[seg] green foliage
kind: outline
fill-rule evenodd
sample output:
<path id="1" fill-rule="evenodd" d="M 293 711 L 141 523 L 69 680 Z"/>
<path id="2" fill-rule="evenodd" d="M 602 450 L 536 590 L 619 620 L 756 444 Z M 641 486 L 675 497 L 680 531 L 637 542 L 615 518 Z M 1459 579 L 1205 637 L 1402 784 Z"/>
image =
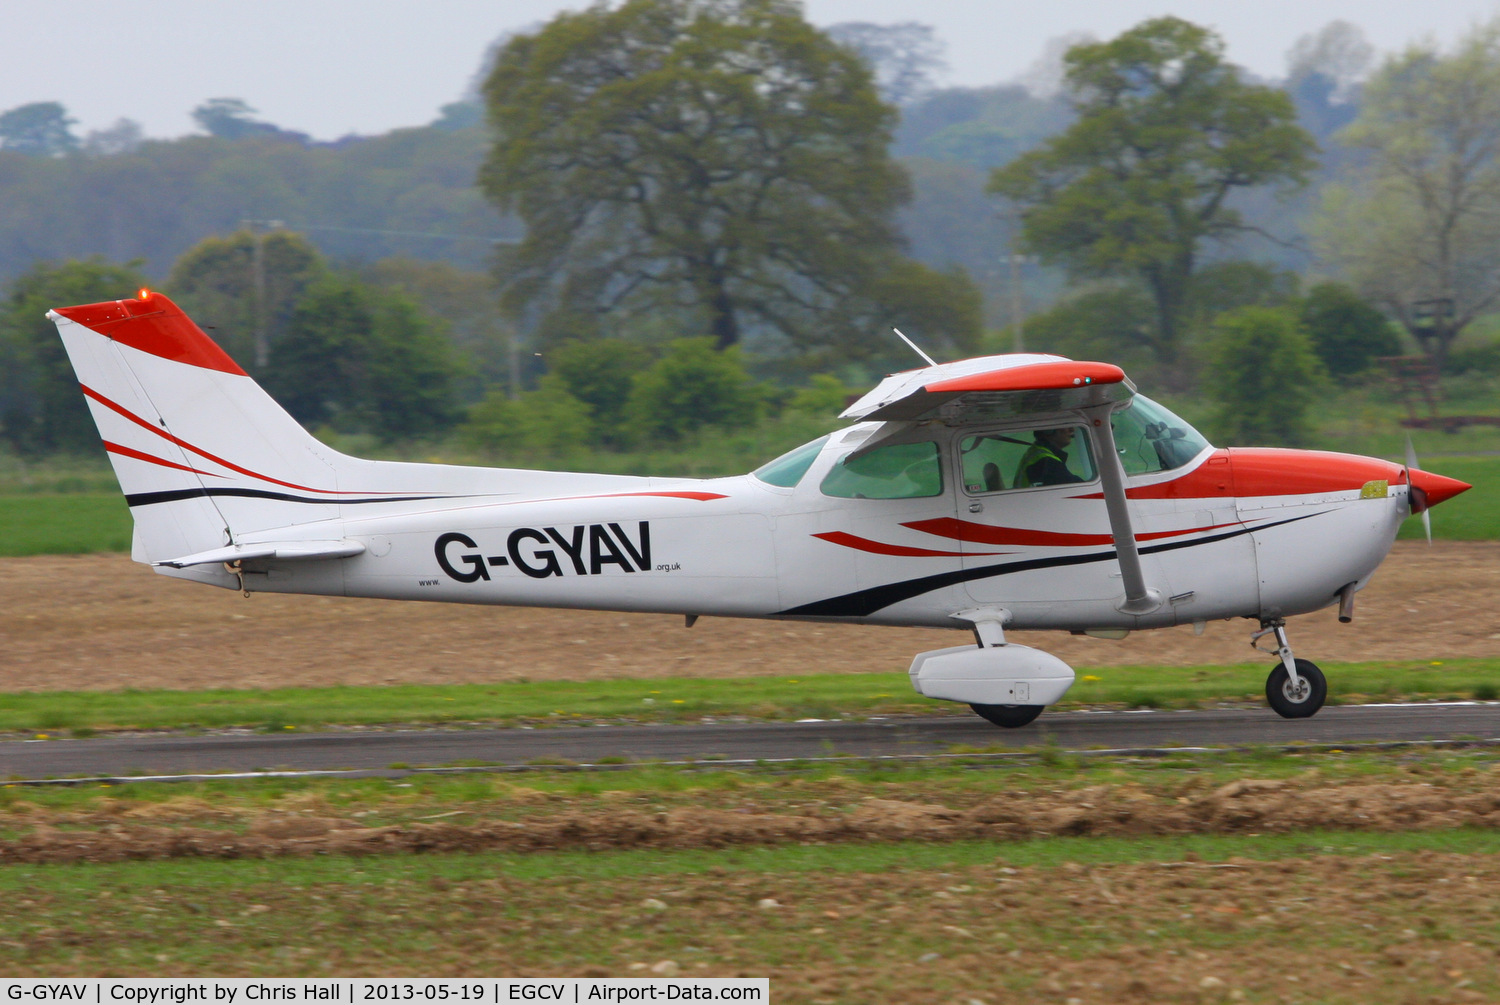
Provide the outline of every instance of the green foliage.
<path id="1" fill-rule="evenodd" d="M 1500 292 L 1500 274 L 1492 265 L 1500 253 L 1500 134 L 1493 126 L 1500 118 L 1500 18 L 1475 27 L 1445 55 L 1429 40 L 1390 58 L 1367 83 L 1359 116 L 1340 138 L 1362 154 L 1362 168 L 1347 182 L 1326 187 L 1315 231 L 1322 254 L 1340 267 L 1357 290 L 1395 317 L 1439 364 L 1464 328 L 1493 305 Z M 1452 318 L 1437 317 L 1435 324 L 1419 324 L 1416 305 L 1439 297 L 1451 302 Z"/>
<path id="2" fill-rule="evenodd" d="M 845 409 L 856 392 L 834 376 L 826 374 L 817 374 L 812 376 L 807 387 L 797 390 L 787 404 L 787 410 L 818 416 L 835 417 Z"/>
<path id="3" fill-rule="evenodd" d="M 565 383 L 555 375 L 547 375 L 536 390 L 526 392 L 511 401 L 500 390 L 493 390 L 471 412 L 458 433 L 465 443 L 481 451 L 515 457 L 564 461 L 577 453 L 594 438 L 595 423 L 591 417 L 590 405 L 569 393 Z"/>
<path id="4" fill-rule="evenodd" d="M 1322 386 L 1323 371 L 1306 331 L 1291 310 L 1250 306 L 1223 315 L 1216 321 L 1210 371 L 1204 383 L 1218 405 L 1215 426 L 1217 440 L 1227 446 L 1301 446 L 1311 437 L 1310 408 Z"/>
<path id="5" fill-rule="evenodd" d="M 311 282 L 327 271 L 321 255 L 302 235 L 281 229 L 261 236 L 242 229 L 227 237 L 209 237 L 187 251 L 174 265 L 166 283 L 173 299 L 201 325 L 211 328 L 213 340 L 253 376 L 261 375 L 266 361 L 257 354 L 257 332 L 261 332 L 266 349 L 283 339 L 295 306 Z"/>
<path id="6" fill-rule="evenodd" d="M 99 451 L 100 438 L 54 325 L 45 315 L 52 308 L 134 297 L 147 282 L 134 265 L 118 265 L 95 259 L 39 264 L 10 284 L 9 294 L 0 305 L 0 432 L 18 452 L 31 455 L 61 451 Z"/>
<path id="7" fill-rule="evenodd" d="M 1027 318 L 1024 327 L 1024 340 L 1028 350 L 1061 354 L 1074 358 L 1098 358 L 1133 368 L 1146 367 L 1151 361 L 1153 311 L 1150 299 L 1137 287 L 1117 286 L 1089 290 L 1061 302 L 1050 309 Z"/>
<path id="8" fill-rule="evenodd" d="M 1315 351 L 1331 375 L 1340 376 L 1357 373 L 1368 369 L 1376 357 L 1397 355 L 1400 351 L 1400 341 L 1388 318 L 1345 284 L 1326 282 L 1311 287 L 1303 301 L 1300 320 L 1311 336 Z"/>
<path id="9" fill-rule="evenodd" d="M 278 132 L 275 126 L 255 121 L 251 117 L 257 111 L 240 98 L 212 98 L 193 110 L 192 117 L 204 131 L 215 137 L 231 140 L 235 140 Z"/>
<path id="10" fill-rule="evenodd" d="M 625 411 L 629 428 L 640 438 L 680 441 L 687 433 L 705 426 L 729 427 L 755 424 L 759 418 L 764 398 L 762 391 L 746 373 L 738 347 L 716 352 L 712 338 L 676 340 L 652 367 L 636 375 Z"/>
<path id="11" fill-rule="evenodd" d="M 487 272 L 462 268 L 448 261 L 432 261 L 409 257 L 379 259 L 359 269 L 360 276 L 373 286 L 400 292 L 417 302 L 426 313 L 443 321 L 457 350 L 474 365 L 474 373 L 464 383 L 464 398 L 472 402 L 480 399 L 488 385 L 508 384 L 510 377 L 510 350 L 514 331 L 497 304 L 493 278 Z"/>
<path id="12" fill-rule="evenodd" d="M 484 129 L 418 128 L 312 147 L 269 135 L 231 141 L 209 135 L 126 143 L 112 155 L 83 157 L 28 157 L 0 152 L 0 280 L 18 275 L 38 259 L 65 259 L 96 251 L 110 260 L 144 259 L 152 274 L 165 275 L 173 261 L 210 234 L 231 235 L 248 218 L 319 224 L 311 233 L 319 249 L 332 258 L 368 261 L 394 255 L 448 259 L 476 270 L 488 266 L 495 237 L 504 235 L 508 228 L 473 183 L 489 138 Z"/>
<path id="13" fill-rule="evenodd" d="M 616 447 L 630 439 L 624 429 L 626 405 L 631 393 L 635 376 L 650 365 L 650 355 L 643 347 L 621 339 L 602 339 L 586 342 L 569 342 L 551 353 L 548 362 L 550 373 L 571 395 L 585 404 L 595 423 L 595 435 L 600 442 Z"/>
<path id="14" fill-rule="evenodd" d="M 399 293 L 377 291 L 349 275 L 328 274 L 312 282 L 294 308 L 283 337 L 273 345 L 265 382 L 267 390 L 298 420 L 309 425 L 328 423 L 343 431 L 368 431 L 386 439 L 426 436 L 445 428 L 457 419 L 452 385 L 461 368 L 435 323 L 422 315 L 410 300 Z"/>
<path id="15" fill-rule="evenodd" d="M 896 131 L 894 152 L 903 157 L 921 157 L 952 164 L 962 164 L 985 171 L 1009 162 L 1067 127 L 1073 115 L 1062 97 L 1038 98 L 1021 86 L 1005 85 L 985 88 L 952 88 L 933 92 L 923 100 L 903 109 L 902 119 Z"/>
<path id="16" fill-rule="evenodd" d="M 791 0 L 630 0 L 615 9 L 602 4 L 560 15 L 535 35 L 517 36 L 503 49 L 484 88 L 489 118 L 498 136 L 479 178 L 490 199 L 526 222 L 526 238 L 502 263 L 508 307 L 543 318 L 565 310 L 571 326 L 606 313 L 625 318 L 656 316 L 711 332 L 720 349 L 763 334 L 800 350 L 837 345 L 853 355 L 872 351 L 860 334 L 887 307 L 878 290 L 916 281 L 899 263 L 892 211 L 909 196 L 906 179 L 885 153 L 895 112 L 880 102 L 861 58 L 811 27 Z"/>
<path id="17" fill-rule="evenodd" d="M 37 102 L 16 107 L 0 115 L 0 149 L 34 156 L 55 157 L 74 151 L 78 146 L 78 141 L 69 128 L 76 120 L 69 118 L 63 105 L 56 102 Z"/>
<path id="18" fill-rule="evenodd" d="M 1024 242 L 1045 260 L 1065 266 L 1077 276 L 1131 277 L 1143 283 L 1153 301 L 1155 321 L 1148 340 L 1161 362 L 1173 364 L 1181 353 L 1181 325 L 1200 246 L 1206 239 L 1229 236 L 1242 228 L 1239 215 L 1227 205 L 1230 194 L 1252 186 L 1300 182 L 1311 165 L 1312 139 L 1296 124 L 1293 106 L 1284 91 L 1247 83 L 1223 55 L 1223 43 L 1215 34 L 1177 18 L 1163 17 L 1143 23 L 1107 43 L 1078 45 L 1066 53 L 1066 80 L 1078 118 L 1068 130 L 995 172 L 990 189 L 1024 207 Z"/>

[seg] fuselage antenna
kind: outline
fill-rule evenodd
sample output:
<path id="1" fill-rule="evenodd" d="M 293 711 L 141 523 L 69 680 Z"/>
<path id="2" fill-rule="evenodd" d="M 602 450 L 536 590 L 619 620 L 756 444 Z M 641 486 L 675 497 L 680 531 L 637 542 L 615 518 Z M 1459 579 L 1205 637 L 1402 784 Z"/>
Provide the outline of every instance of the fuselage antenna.
<path id="1" fill-rule="evenodd" d="M 893 327 L 893 331 L 915 352 L 931 366 L 939 365 L 931 357 L 922 350 L 909 338 L 897 328 Z"/>

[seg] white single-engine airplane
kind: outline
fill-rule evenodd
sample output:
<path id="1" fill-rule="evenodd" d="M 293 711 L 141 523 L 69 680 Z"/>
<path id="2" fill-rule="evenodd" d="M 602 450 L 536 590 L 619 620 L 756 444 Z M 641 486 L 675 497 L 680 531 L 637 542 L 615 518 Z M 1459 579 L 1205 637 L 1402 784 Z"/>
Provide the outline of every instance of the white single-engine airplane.
<path id="1" fill-rule="evenodd" d="M 134 517 L 133 558 L 168 576 L 249 591 L 685 614 L 689 625 L 700 615 L 970 628 L 975 644 L 920 653 L 909 668 L 914 689 L 928 697 L 964 703 L 998 726 L 1024 726 L 1069 689 L 1075 673 L 1056 656 L 1005 641 L 1005 629 L 1055 629 L 1116 638 L 1133 630 L 1240 617 L 1256 620 L 1278 659 L 1265 687 L 1271 708 L 1289 719 L 1312 716 L 1324 702 L 1327 681 L 1314 663 L 1292 657 L 1284 619 L 1338 603 L 1344 621 L 1406 518 L 1471 487 L 1460 481 L 1362 455 L 1278 449 L 1215 449 L 1179 417 L 1139 394 L 1118 366 L 1038 354 L 991 355 L 892 374 L 843 413 L 856 424 L 799 447 L 749 474 L 715 479 L 658 478 L 372 461 L 341 455 L 306 432 L 167 297 L 143 289 L 137 298 L 51 311 Z"/>

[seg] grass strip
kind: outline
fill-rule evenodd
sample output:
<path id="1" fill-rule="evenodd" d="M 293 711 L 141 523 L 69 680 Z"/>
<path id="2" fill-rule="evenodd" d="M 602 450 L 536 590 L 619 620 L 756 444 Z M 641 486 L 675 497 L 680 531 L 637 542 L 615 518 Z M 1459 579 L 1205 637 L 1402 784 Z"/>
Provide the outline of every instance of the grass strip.
<path id="1" fill-rule="evenodd" d="M 0 556 L 7 557 L 49 554 L 75 554 L 128 551 L 131 545 L 132 523 L 128 508 L 120 492 L 102 493 L 0 495 Z"/>
<path id="2" fill-rule="evenodd" d="M 583 682 L 527 681 L 435 686 L 414 685 L 190 691 L 158 690 L 19 692 L 0 695 L 0 730 L 54 736 L 66 729 L 76 735 L 124 729 L 258 728 L 269 732 L 339 725 L 482 723 L 500 725 L 609 721 L 666 722 L 731 717 L 766 720 L 967 712 L 965 707 L 916 696 L 905 673 L 782 676 L 722 679 L 670 678 Z M 1237 666 L 1084 668 L 1062 707 L 1190 708 L 1218 702 L 1262 702 L 1267 664 Z M 1500 681 L 1500 658 L 1442 661 L 1397 661 L 1325 665 L 1332 701 L 1495 699 Z"/>
<path id="3" fill-rule="evenodd" d="M 651 876 L 671 877 L 732 872 L 785 875 L 936 870 L 989 864 L 1023 868 L 1054 868 L 1068 863 L 1095 864 L 1146 862 L 1226 862 L 1232 859 L 1267 861 L 1325 855 L 1365 855 L 1416 852 L 1495 855 L 1500 852 L 1500 840 L 1492 829 L 1464 829 L 1384 833 L 1321 831 L 1258 835 L 1228 834 L 1134 837 L 1047 837 L 1025 842 L 982 841 L 804 845 L 718 849 L 447 854 L 423 856 L 420 876 L 458 882 L 499 877 L 533 881 L 567 878 L 602 881 Z M 0 870 L 0 893 L 15 893 L 39 886 L 61 890 L 71 887 L 85 896 L 98 889 L 156 888 L 175 883 L 201 891 L 252 887 L 262 884 L 344 884 L 356 886 L 390 886 L 412 881 L 412 861 L 404 856 L 324 856 L 257 860 L 172 859 L 81 865 L 15 864 Z"/>

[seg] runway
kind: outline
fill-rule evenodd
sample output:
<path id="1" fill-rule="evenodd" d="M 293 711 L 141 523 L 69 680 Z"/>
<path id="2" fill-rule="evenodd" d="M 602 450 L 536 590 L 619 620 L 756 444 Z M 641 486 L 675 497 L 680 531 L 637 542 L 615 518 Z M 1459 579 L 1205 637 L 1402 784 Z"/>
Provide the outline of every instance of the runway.
<path id="1" fill-rule="evenodd" d="M 0 777 L 11 781 L 76 777 L 206 774 L 266 771 L 377 771 L 460 765 L 590 764 L 649 761 L 769 761 L 839 757 L 882 757 L 944 754 L 959 749 L 1051 747 L 1077 751 L 1227 746 L 1349 743 L 1500 738 L 1500 703 L 1456 703 L 1327 707 L 1311 720 L 1283 720 L 1267 709 L 1124 712 L 1048 712 L 1029 727 L 1005 731 L 973 716 L 905 717 L 857 721 L 429 730 L 359 730 L 281 735 L 250 734 L 160 735 L 0 742 Z"/>

